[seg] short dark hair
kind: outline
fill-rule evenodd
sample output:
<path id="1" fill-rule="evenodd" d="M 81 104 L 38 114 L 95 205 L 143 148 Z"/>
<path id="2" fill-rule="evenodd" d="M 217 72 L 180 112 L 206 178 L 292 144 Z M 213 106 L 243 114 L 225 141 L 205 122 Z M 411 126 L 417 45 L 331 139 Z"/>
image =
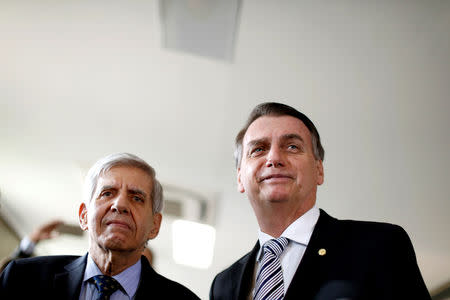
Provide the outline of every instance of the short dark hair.
<path id="1" fill-rule="evenodd" d="M 310 132 L 311 136 L 313 151 L 316 160 L 324 161 L 324 150 L 320 140 L 320 136 L 313 122 L 305 115 L 294 108 L 285 104 L 273 102 L 267 102 L 257 105 L 251 112 L 247 121 L 242 129 L 240 130 L 235 139 L 235 152 L 234 152 L 236 167 L 239 168 L 241 163 L 243 152 L 243 145 L 242 145 L 245 134 L 251 124 L 257 119 L 264 116 L 291 116 L 296 118 L 303 122 Z"/>

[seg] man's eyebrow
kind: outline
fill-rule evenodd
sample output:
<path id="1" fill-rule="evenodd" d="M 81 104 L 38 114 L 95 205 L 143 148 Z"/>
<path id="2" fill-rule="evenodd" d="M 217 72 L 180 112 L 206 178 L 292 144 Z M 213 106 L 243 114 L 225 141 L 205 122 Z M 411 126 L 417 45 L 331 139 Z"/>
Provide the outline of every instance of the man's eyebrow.
<path id="1" fill-rule="evenodd" d="M 247 145 L 248 147 L 252 147 L 256 145 L 267 143 L 268 138 L 258 138 L 260 139 L 255 139 L 248 142 Z"/>
<path id="2" fill-rule="evenodd" d="M 299 135 L 297 134 L 291 133 L 293 134 L 287 134 L 282 136 L 283 141 L 284 140 L 287 140 L 296 139 L 303 143 L 305 143 L 304 139 Z"/>
<path id="3" fill-rule="evenodd" d="M 148 194 L 140 189 L 136 188 L 131 188 L 127 190 L 129 191 L 128 192 L 132 194 L 136 194 L 141 195 L 146 198 Z M 113 185 L 106 185 L 99 188 L 99 193 L 103 192 L 103 191 L 112 189 L 116 189 L 117 188 Z"/>
<path id="4" fill-rule="evenodd" d="M 131 188 L 127 190 L 129 191 L 128 192 L 132 193 L 133 194 L 137 194 L 142 196 L 146 198 L 147 198 L 147 193 L 146 193 L 143 191 L 137 188 Z"/>
<path id="5" fill-rule="evenodd" d="M 106 185 L 98 187 L 98 193 L 94 196 L 95 198 L 100 197 L 100 196 L 104 191 L 109 190 L 115 189 L 115 186 L 113 185 Z"/>
<path id="6" fill-rule="evenodd" d="M 110 190 L 108 189 L 113 189 L 116 187 L 113 185 L 106 185 L 101 187 L 98 189 L 101 191 Z"/>

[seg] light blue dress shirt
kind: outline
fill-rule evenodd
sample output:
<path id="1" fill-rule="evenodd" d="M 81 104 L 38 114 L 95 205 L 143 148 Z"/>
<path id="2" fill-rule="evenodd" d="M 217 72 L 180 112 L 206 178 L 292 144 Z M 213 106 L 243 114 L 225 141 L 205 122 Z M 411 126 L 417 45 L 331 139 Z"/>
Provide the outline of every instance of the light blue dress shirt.
<path id="1" fill-rule="evenodd" d="M 120 289 L 116 291 L 111 295 L 110 300 L 130 300 L 134 299 L 139 284 L 141 273 L 141 260 L 139 259 L 137 263 L 126 269 L 122 272 L 112 277 L 119 282 L 123 289 Z M 86 269 L 84 275 L 79 298 L 81 300 L 95 300 L 99 293 L 94 283 L 88 281 L 91 277 L 98 275 L 103 275 L 102 273 L 90 255 L 88 254 L 87 260 L 87 264 Z"/>

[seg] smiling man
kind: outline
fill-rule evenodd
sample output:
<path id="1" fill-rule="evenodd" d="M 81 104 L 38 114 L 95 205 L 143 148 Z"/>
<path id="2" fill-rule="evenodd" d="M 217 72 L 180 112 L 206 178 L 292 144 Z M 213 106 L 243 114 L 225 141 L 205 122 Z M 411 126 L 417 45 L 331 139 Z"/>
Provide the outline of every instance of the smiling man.
<path id="1" fill-rule="evenodd" d="M 125 153 L 121 153 L 108 156 L 100 160 L 89 170 L 85 184 L 85 198 L 79 209 L 79 220 L 81 228 L 89 232 L 89 251 L 84 257 L 68 256 L 51 256 L 20 260 L 11 262 L 0 277 L 0 299 L 30 299 L 34 298 L 57 299 L 189 299 L 200 299 L 187 288 L 156 273 L 142 254 L 147 241 L 155 238 L 158 234 L 162 217 L 161 213 L 163 202 L 161 185 L 155 177 L 154 169 L 137 156 Z"/>
<path id="2" fill-rule="evenodd" d="M 260 104 L 252 111 L 246 124 L 236 137 L 235 157 L 236 161 L 238 190 L 247 195 L 259 224 L 259 239 L 252 251 L 215 277 L 210 290 L 210 298 L 215 300 L 252 299 L 318 299 L 430 299 L 429 295 L 419 270 L 412 245 L 406 232 L 398 225 L 335 219 L 316 206 L 317 187 L 324 182 L 324 152 L 317 129 L 308 117 L 290 106 L 274 102 Z"/>

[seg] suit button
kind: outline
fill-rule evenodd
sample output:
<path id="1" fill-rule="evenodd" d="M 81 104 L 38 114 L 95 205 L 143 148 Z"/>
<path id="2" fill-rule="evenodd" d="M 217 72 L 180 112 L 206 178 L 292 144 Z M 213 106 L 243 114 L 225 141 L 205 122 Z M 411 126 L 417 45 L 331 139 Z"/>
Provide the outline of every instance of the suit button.
<path id="1" fill-rule="evenodd" d="M 326 249 L 322 248 L 320 249 L 319 249 L 318 253 L 320 256 L 324 256 L 326 253 Z"/>

